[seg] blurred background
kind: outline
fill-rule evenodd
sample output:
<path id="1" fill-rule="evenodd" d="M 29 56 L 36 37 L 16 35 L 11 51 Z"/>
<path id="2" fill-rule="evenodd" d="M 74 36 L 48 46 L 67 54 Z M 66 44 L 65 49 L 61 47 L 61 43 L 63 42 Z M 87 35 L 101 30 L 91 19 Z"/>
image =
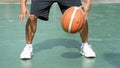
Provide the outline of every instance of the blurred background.
<path id="1" fill-rule="evenodd" d="M 93 3 L 97 3 L 95 2 L 100 3 L 118 3 L 119 2 L 120 4 L 120 0 L 92 0 Z M 9 3 L 17 3 L 21 0 L 0 0 L 0 2 Z M 29 2 L 32 0 L 27 0 Z"/>

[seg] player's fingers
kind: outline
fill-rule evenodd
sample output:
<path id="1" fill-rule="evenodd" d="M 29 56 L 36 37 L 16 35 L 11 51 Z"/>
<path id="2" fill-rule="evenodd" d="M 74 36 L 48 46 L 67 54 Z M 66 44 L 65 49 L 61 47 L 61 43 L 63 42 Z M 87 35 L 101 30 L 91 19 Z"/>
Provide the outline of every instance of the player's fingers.
<path id="1" fill-rule="evenodd" d="M 19 17 L 20 23 L 22 23 L 22 21 L 25 21 L 26 15 L 24 14 L 20 14 Z"/>
<path id="2" fill-rule="evenodd" d="M 30 11 L 28 9 L 27 12 L 28 16 L 30 16 Z"/>
<path id="3" fill-rule="evenodd" d="M 26 17 L 25 13 L 23 16 L 23 21 L 25 21 Z"/>
<path id="4" fill-rule="evenodd" d="M 80 11 L 81 9 L 84 14 L 86 13 L 84 7 L 83 6 L 85 5 L 83 5 L 79 7 Z"/>
<path id="5" fill-rule="evenodd" d="M 24 16 L 20 15 L 19 16 L 20 23 L 22 23 L 23 17 Z"/>
<path id="6" fill-rule="evenodd" d="M 84 5 L 80 5 L 82 6 L 79 6 L 79 9 L 83 11 L 81 12 L 83 12 L 85 16 L 85 20 L 87 20 L 88 16 L 88 14 L 85 10 Z"/>
<path id="7" fill-rule="evenodd" d="M 80 6 L 80 9 L 84 12 L 85 16 L 85 20 L 89 19 L 88 18 L 88 13 L 85 8 L 87 6 L 84 4 Z"/>
<path id="8" fill-rule="evenodd" d="M 80 7 L 84 7 L 84 4 L 80 6 Z"/>
<path id="9" fill-rule="evenodd" d="M 88 18 L 88 13 L 86 13 L 85 16 L 85 20 L 89 19 Z"/>
<path id="10" fill-rule="evenodd" d="M 88 17 L 88 13 L 85 8 L 85 5 L 82 5 L 82 10 L 83 10 L 85 14 L 85 18 L 87 21 Z"/>

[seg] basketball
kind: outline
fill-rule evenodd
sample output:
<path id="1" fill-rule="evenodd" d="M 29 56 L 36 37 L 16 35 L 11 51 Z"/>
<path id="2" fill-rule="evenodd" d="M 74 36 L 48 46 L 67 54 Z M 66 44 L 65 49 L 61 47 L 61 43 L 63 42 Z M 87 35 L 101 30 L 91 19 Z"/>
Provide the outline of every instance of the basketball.
<path id="1" fill-rule="evenodd" d="M 83 10 L 82 9 L 82 8 L 74 6 L 72 7 L 71 7 L 66 10 L 65 11 L 63 14 L 61 19 L 63 19 L 61 21 L 63 29 L 67 32 L 71 33 L 75 33 L 79 32 L 83 25 L 84 25 L 85 21 L 85 14 Z"/>

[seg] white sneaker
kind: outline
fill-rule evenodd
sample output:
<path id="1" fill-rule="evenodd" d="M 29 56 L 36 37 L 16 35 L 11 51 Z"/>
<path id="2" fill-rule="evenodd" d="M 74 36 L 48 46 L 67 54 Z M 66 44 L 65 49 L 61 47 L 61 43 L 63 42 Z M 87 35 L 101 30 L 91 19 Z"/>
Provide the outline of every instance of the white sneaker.
<path id="1" fill-rule="evenodd" d="M 32 57 L 33 53 L 32 54 L 33 48 L 31 47 L 25 47 L 21 54 L 20 53 L 20 58 L 23 59 L 30 59 Z"/>
<path id="2" fill-rule="evenodd" d="M 82 55 L 88 58 L 95 58 L 96 56 L 96 55 L 91 46 L 92 45 L 85 44 L 87 45 L 82 45 L 81 48 L 81 53 L 80 51 L 81 55 Z"/>

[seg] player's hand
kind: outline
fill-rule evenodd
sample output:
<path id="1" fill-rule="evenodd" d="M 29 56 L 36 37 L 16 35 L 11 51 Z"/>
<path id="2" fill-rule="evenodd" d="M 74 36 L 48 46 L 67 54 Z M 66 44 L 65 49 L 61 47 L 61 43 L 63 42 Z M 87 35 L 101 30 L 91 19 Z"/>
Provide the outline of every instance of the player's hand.
<path id="1" fill-rule="evenodd" d="M 30 13 L 26 6 L 20 6 L 20 11 L 19 18 L 20 22 L 24 21 L 26 17 L 26 15 L 27 13 L 29 17 L 30 15 Z"/>
<path id="2" fill-rule="evenodd" d="M 90 9 L 90 5 L 86 4 L 83 5 L 79 7 L 82 8 L 82 9 L 85 13 L 86 20 L 87 20 L 89 11 Z"/>

